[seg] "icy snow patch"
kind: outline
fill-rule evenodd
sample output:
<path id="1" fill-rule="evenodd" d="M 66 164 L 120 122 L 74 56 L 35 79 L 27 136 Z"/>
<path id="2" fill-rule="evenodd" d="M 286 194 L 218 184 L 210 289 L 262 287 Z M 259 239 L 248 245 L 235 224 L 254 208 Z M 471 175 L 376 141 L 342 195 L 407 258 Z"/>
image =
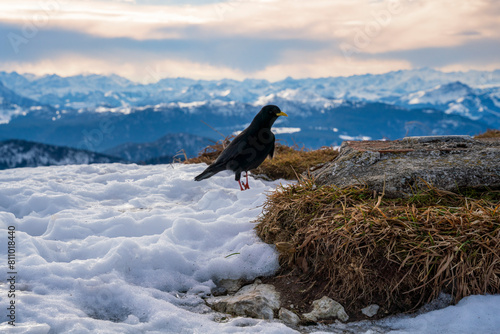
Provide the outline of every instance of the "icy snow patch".
<path id="1" fill-rule="evenodd" d="M 340 135 L 339 134 L 339 138 L 345 141 L 362 140 L 370 140 L 373 139 L 369 136 L 358 135 L 358 136 Z"/>
<path id="2" fill-rule="evenodd" d="M 206 101 L 194 101 L 192 102 L 186 102 L 188 103 L 183 102 L 179 102 L 177 103 L 180 108 L 193 108 L 205 105 L 208 102 Z"/>
<path id="3" fill-rule="evenodd" d="M 251 189 L 241 193 L 232 174 L 224 172 L 200 183 L 193 180 L 207 165 L 170 165 L 148 166 L 105 164 L 101 165 L 26 168 L 0 171 L 0 229 L 5 232 L 8 226 L 16 226 L 18 289 L 15 302 L 19 305 L 17 326 L 38 326 L 44 332 L 50 331 L 55 333 L 105 331 L 109 333 L 164 332 L 237 332 L 240 328 L 234 321 L 219 323 L 213 321 L 214 313 L 206 314 L 209 310 L 201 297 L 207 295 L 217 280 L 227 278 L 253 278 L 274 273 L 278 266 L 277 252 L 256 237 L 253 222 L 261 211 L 267 192 L 277 184 L 250 179 Z M 289 331 L 283 324 L 256 321 L 251 325 L 252 331 L 259 332 L 264 328 L 277 332 Z M 1 238 L 2 259 L 6 259 L 6 238 Z M 0 296 L 7 296 L 6 285 L 0 286 Z M 0 270 L 7 272 L 6 261 L 1 261 Z M 1 312 L 0 319 L 6 325 L 6 312 Z"/>
<path id="4" fill-rule="evenodd" d="M 443 309 L 433 311 L 413 317 L 409 316 L 396 316 L 380 321 L 379 324 L 394 329 L 386 333 L 393 334 L 448 334 L 446 333 L 461 334 L 476 333 L 491 334 L 498 333 L 500 326 L 500 295 L 495 296 L 489 295 L 483 296 L 477 295 L 467 297 L 463 299 L 455 306 L 449 306 Z"/>
<path id="5" fill-rule="evenodd" d="M 296 133 L 301 131 L 301 128 L 295 127 L 275 127 L 271 130 L 276 134 L 289 134 Z"/>

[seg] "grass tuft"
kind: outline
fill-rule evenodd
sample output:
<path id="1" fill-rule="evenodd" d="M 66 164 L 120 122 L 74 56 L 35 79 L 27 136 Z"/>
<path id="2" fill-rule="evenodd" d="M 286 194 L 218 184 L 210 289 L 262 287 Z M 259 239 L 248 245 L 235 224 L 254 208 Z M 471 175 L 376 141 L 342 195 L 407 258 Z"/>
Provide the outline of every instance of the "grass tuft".
<path id="1" fill-rule="evenodd" d="M 486 132 L 478 135 L 474 136 L 474 138 L 500 138 L 500 130 L 490 129 L 489 128 Z"/>
<path id="2" fill-rule="evenodd" d="M 352 312 L 373 303 L 380 305 L 389 313 L 413 310 L 437 296 L 442 291 L 451 293 L 455 301 L 472 294 L 500 293 L 500 192 L 475 193 L 473 197 L 442 191 L 431 187 L 407 199 L 385 199 L 362 187 L 339 188 L 332 186 L 318 186 L 311 180 L 303 180 L 297 184 L 282 186 L 275 192 L 270 194 L 256 228 L 258 236 L 268 243 L 275 244 L 280 254 L 280 262 L 284 272 L 301 272 L 303 282 L 314 284 L 321 281 L 322 291 L 342 304 Z"/>

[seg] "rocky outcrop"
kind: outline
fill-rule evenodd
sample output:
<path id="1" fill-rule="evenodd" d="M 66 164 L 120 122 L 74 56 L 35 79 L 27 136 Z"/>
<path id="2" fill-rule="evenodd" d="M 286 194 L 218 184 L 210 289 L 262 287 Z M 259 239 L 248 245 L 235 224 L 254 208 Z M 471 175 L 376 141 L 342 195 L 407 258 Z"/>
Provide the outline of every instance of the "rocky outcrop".
<path id="1" fill-rule="evenodd" d="M 264 319 L 274 319 L 274 311 L 278 311 L 280 307 L 280 297 L 273 285 L 255 283 L 253 284 L 247 285 L 242 288 L 232 296 L 213 297 L 206 300 L 207 304 L 213 309 L 219 312 L 228 313 L 233 315 Z"/>
<path id="2" fill-rule="evenodd" d="M 223 279 L 217 282 L 217 287 L 213 289 L 212 290 L 212 294 L 215 296 L 225 295 L 229 294 L 233 294 L 235 293 L 247 282 L 241 279 Z"/>
<path id="3" fill-rule="evenodd" d="M 380 307 L 376 304 L 372 304 L 362 309 L 361 310 L 362 313 L 368 317 L 372 317 L 377 314 Z"/>
<path id="4" fill-rule="evenodd" d="M 284 323 L 289 326 L 296 326 L 299 324 L 300 320 L 299 316 L 293 312 L 283 307 L 279 309 L 279 319 Z"/>
<path id="5" fill-rule="evenodd" d="M 339 156 L 333 161 L 312 172 L 312 175 L 320 185 L 334 185 L 339 187 L 357 184 L 363 184 L 379 193 L 385 192 L 386 197 L 407 197 L 430 185 L 442 190 L 454 191 L 464 188 L 484 187 L 494 189 L 500 189 L 500 140 L 494 138 L 488 139 L 474 139 L 469 136 L 432 136 L 428 137 L 409 137 L 394 141 L 347 141 L 342 144 Z"/>
<path id="6" fill-rule="evenodd" d="M 320 299 L 312 302 L 313 309 L 311 312 L 303 314 L 304 319 L 315 322 L 322 319 L 335 318 L 345 322 L 350 318 L 345 311 L 343 306 L 339 303 L 332 299 L 325 296 Z"/>
<path id="7" fill-rule="evenodd" d="M 234 294 L 225 296 L 216 296 L 206 299 L 206 303 L 214 310 L 218 312 L 230 314 L 234 316 L 239 316 L 271 320 L 273 320 L 276 313 L 281 321 L 285 324 L 292 327 L 296 327 L 302 322 L 315 322 L 326 319 L 338 319 L 344 322 L 350 318 L 341 304 L 326 296 L 312 302 L 312 311 L 301 315 L 289 310 L 285 307 L 281 307 L 280 296 L 273 285 L 267 284 L 262 284 L 261 279 L 256 279 L 253 284 L 245 285 Z M 215 291 L 224 288 L 226 291 L 233 290 L 243 282 L 242 280 L 222 280 L 218 282 L 219 287 Z"/>

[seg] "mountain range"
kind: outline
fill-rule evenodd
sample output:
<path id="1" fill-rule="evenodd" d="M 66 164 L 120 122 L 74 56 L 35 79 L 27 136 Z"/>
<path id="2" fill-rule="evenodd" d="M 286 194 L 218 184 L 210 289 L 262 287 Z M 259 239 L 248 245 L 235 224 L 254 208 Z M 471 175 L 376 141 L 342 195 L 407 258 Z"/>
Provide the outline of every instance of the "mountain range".
<path id="1" fill-rule="evenodd" d="M 94 74 L 63 77 L 55 75 L 37 76 L 30 74 L 0 72 L 0 140 L 18 139 L 65 146 L 114 155 L 122 159 L 139 162 L 162 157 L 174 157 L 182 148 L 187 156 L 193 156 L 205 145 L 243 129 L 264 104 L 275 104 L 289 114 L 289 118 L 280 118 L 273 128 L 278 139 L 288 144 L 297 144 L 310 148 L 340 145 L 342 141 L 352 139 L 395 139 L 410 135 L 476 134 L 491 128 L 500 128 L 500 70 L 488 72 L 478 71 L 444 73 L 433 69 L 424 68 L 378 74 L 310 79 L 287 79 L 275 82 L 253 79 L 239 81 L 227 79 L 219 80 L 196 80 L 184 78 L 167 78 L 151 84 L 136 83 L 116 75 L 103 76 Z"/>
<path id="2" fill-rule="evenodd" d="M 127 162 L 118 158 L 88 151 L 59 146 L 48 145 L 21 140 L 9 140 L 0 142 L 0 170 L 9 168 L 28 167 L 46 166 L 53 165 L 82 164 L 104 163 Z"/>
<path id="3" fill-rule="evenodd" d="M 207 146 L 215 142 L 207 138 L 183 133 L 168 134 L 153 142 L 139 143 L 127 143 L 119 145 L 105 151 L 105 154 L 118 157 L 124 160 L 138 163 L 155 164 L 155 161 L 160 162 L 165 162 L 169 163 L 175 160 L 185 160 L 186 157 L 196 156 L 198 152 Z"/>

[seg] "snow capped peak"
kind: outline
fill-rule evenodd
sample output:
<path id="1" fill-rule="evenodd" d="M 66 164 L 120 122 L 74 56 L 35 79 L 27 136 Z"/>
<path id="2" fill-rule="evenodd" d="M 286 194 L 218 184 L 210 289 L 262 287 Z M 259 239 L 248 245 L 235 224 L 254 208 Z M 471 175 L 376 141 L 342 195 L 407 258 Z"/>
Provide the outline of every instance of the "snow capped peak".
<path id="1" fill-rule="evenodd" d="M 228 134 L 240 129 L 239 125 L 246 123 L 246 115 L 267 104 L 276 104 L 295 115 L 281 125 L 291 128 L 301 128 L 294 140 L 306 134 L 308 130 L 299 118 L 310 117 L 306 122 L 315 123 L 314 119 L 334 124 L 311 124 L 311 129 L 318 126 L 344 128 L 340 124 L 336 124 L 332 115 L 337 108 L 361 108 L 368 104 L 379 104 L 392 105 L 400 110 L 425 108 L 460 116 L 479 121 L 492 128 L 498 127 L 500 110 L 500 71 L 486 72 L 461 72 L 445 73 L 428 68 L 412 70 L 404 70 L 375 75 L 371 74 L 343 77 L 297 79 L 289 77 L 283 80 L 274 82 L 252 79 L 240 81 L 228 79 L 218 80 L 198 80 L 183 78 L 168 78 L 146 85 L 134 83 L 115 75 L 106 76 L 93 74 L 86 74 L 70 77 L 51 75 L 27 79 L 18 74 L 0 72 L 0 80 L 5 87 L 0 86 L 0 95 L 2 102 L 0 113 L 0 122 L 9 123 L 13 117 L 46 113 L 46 118 L 55 120 L 53 126 L 61 125 L 71 115 L 77 113 L 89 117 L 97 112 L 103 119 L 110 114 L 139 117 L 152 111 L 169 115 L 166 119 L 174 119 L 184 126 L 191 126 L 201 118 L 212 125 L 222 124 L 218 131 Z M 9 89 L 20 96 L 28 96 L 32 101 L 31 105 L 26 99 L 11 104 L 3 88 Z M 44 106 L 53 106 L 56 111 L 67 112 L 62 116 L 57 116 L 54 111 L 45 111 L 33 107 Z M 342 139 L 335 134 L 335 139 L 322 139 L 324 144 L 338 144 Z M 363 131 L 362 135 L 378 138 L 376 134 Z M 351 127 L 343 135 L 358 134 Z M 219 123 L 214 120 L 219 117 L 228 117 Z M 379 112 L 386 107 L 374 106 Z M 150 141 L 155 138 L 141 138 L 140 140 Z M 22 138 L 37 140 L 29 135 Z M 164 135 L 156 132 L 155 137 Z M 153 128 L 160 129 L 156 123 Z M 188 117 L 178 118 L 182 114 Z M 113 145 L 122 144 L 114 141 Z"/>
<path id="2" fill-rule="evenodd" d="M 185 103 L 183 102 L 178 102 L 179 107 L 184 108 L 192 108 L 201 106 L 206 104 L 208 102 L 206 101 L 194 101 L 192 102 Z"/>
<path id="3" fill-rule="evenodd" d="M 421 104 L 442 105 L 454 101 L 456 101 L 469 95 L 473 93 L 473 91 L 469 86 L 458 81 L 449 83 L 443 84 L 438 85 L 431 89 L 427 90 L 423 90 L 410 94 L 405 98 L 409 104 Z"/>
<path id="4" fill-rule="evenodd" d="M 63 77 L 53 74 L 35 78 L 26 78 L 14 72 L 10 73 L 0 72 L 0 81 L 4 82 L 5 86 L 19 94 L 30 97 L 44 103 L 78 109 L 86 107 L 90 110 L 99 107 L 114 108 L 122 106 L 138 107 L 173 102 L 191 103 L 198 101 L 230 101 L 263 105 L 278 98 L 287 101 L 295 101 L 317 105 L 331 106 L 331 100 L 344 99 L 355 101 L 388 101 L 393 104 L 400 100 L 404 104 L 441 104 L 455 100 L 464 95 L 471 94 L 478 86 L 491 88 L 500 87 L 500 71 L 486 72 L 477 71 L 464 73 L 460 72 L 445 73 L 429 68 L 417 69 L 395 71 L 383 74 L 369 74 L 346 77 L 335 77 L 312 79 L 297 79 L 289 77 L 278 82 L 269 82 L 265 80 L 249 79 L 241 81 L 226 79 L 213 81 L 182 78 L 166 78 L 152 84 L 142 85 L 113 74 L 108 76 L 92 74 L 85 74 L 68 77 Z"/>
<path id="5" fill-rule="evenodd" d="M 272 103 L 276 96 L 277 95 L 273 93 L 266 96 L 262 96 L 258 97 L 256 101 L 252 104 L 255 106 L 260 106 L 267 105 L 271 103 Z"/>
<path id="6" fill-rule="evenodd" d="M 439 91 L 444 94 L 451 92 L 464 95 L 472 93 L 472 89 L 467 85 L 459 81 L 449 83 L 440 85 L 435 89 L 435 91 Z"/>

